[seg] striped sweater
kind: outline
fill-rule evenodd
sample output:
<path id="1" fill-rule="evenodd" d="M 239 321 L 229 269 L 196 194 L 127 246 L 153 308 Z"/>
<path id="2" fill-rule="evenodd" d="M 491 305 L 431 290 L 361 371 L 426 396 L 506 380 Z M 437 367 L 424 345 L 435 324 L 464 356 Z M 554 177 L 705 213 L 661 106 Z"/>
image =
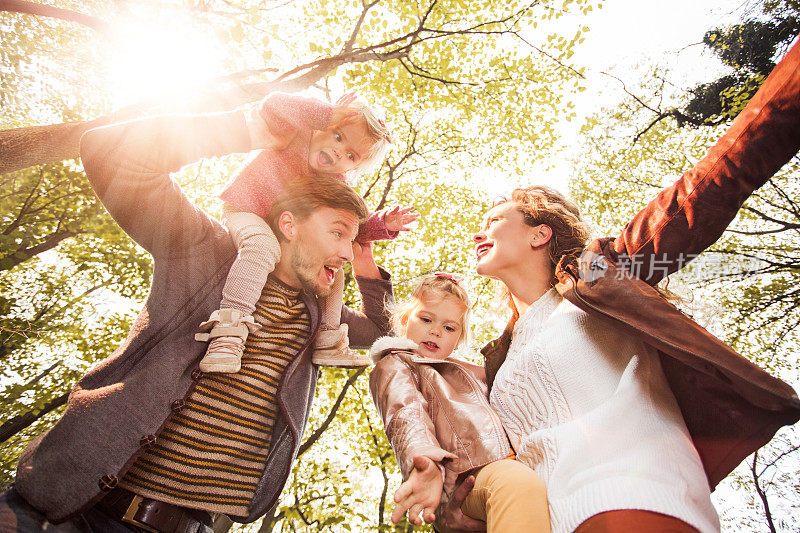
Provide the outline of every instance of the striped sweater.
<path id="1" fill-rule="evenodd" d="M 147 497 L 187 507 L 245 517 L 265 465 L 273 426 L 277 412 L 276 393 L 283 371 L 303 346 L 310 334 L 310 317 L 299 291 L 286 286 L 274 278 L 269 278 L 253 315 L 264 328 L 248 337 L 240 372 L 233 374 L 204 374 L 187 399 L 183 408 L 168 420 L 149 449 L 138 458 L 121 482 L 121 486 Z"/>

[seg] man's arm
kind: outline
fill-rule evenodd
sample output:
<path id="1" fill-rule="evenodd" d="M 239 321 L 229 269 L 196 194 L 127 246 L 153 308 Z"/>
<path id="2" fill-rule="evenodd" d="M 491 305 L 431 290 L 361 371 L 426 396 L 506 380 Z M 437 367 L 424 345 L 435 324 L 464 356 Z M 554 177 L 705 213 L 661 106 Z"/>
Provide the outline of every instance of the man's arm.
<path id="1" fill-rule="evenodd" d="M 638 264 L 644 264 L 639 276 L 648 283 L 655 284 L 666 275 L 679 269 L 690 258 L 703 251 L 718 239 L 736 215 L 743 202 L 800 150 L 800 43 L 796 42 L 770 75 L 727 132 L 695 167 L 687 172 L 674 184 L 663 191 L 631 220 L 614 243 L 615 254 L 628 255 Z M 658 261 L 659 268 L 650 268 L 647 261 Z"/>
<path id="2" fill-rule="evenodd" d="M 81 158 L 88 177 L 98 197 L 121 228 L 139 244 L 155 256 L 179 252 L 204 238 L 215 223 L 210 217 L 188 199 L 168 174 L 204 157 L 218 156 L 251 149 L 250 138 L 244 115 L 240 112 L 218 114 L 190 116 L 160 116 L 112 125 L 88 131 L 81 140 Z"/>
<path id="3" fill-rule="evenodd" d="M 362 311 L 358 311 L 342 306 L 341 323 L 348 323 L 350 348 L 367 348 L 378 338 L 389 333 L 391 329 L 389 317 L 386 311 L 386 303 L 393 301 L 392 286 L 389 273 L 378 267 L 372 255 L 371 243 L 363 244 L 354 243 L 354 258 L 352 262 L 353 272 L 362 298 Z"/>

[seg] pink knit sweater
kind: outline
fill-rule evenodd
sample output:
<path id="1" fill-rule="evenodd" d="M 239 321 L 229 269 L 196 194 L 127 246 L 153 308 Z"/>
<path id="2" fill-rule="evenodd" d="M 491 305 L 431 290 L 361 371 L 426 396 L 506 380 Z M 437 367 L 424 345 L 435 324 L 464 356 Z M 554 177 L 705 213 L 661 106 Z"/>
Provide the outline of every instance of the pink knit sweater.
<path id="1" fill-rule="evenodd" d="M 313 130 L 325 130 L 329 125 L 333 108 L 330 104 L 315 99 L 282 93 L 272 93 L 264 101 L 260 111 L 270 130 L 276 136 L 293 132 L 297 132 L 290 144 L 283 150 L 260 150 L 253 155 L 228 184 L 220 195 L 221 199 L 237 208 L 266 218 L 281 189 L 290 181 L 299 177 L 307 177 L 315 175 L 308 163 L 309 145 Z M 384 216 L 386 209 L 371 214 L 361 227 L 357 238 L 359 242 L 394 239 L 399 232 L 391 232 L 386 228 Z M 335 175 L 337 179 L 346 182 L 344 175 Z"/>

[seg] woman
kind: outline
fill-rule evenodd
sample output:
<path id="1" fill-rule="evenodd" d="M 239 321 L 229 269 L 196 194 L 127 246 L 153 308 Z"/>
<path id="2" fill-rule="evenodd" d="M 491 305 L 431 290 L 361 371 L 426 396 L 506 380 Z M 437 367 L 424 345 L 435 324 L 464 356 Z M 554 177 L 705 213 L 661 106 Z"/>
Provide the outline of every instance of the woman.
<path id="1" fill-rule="evenodd" d="M 599 239 L 586 246 L 589 235 L 575 205 L 556 192 L 539 186 L 518 190 L 488 211 L 482 228 L 474 236 L 479 274 L 500 280 L 507 288 L 513 317 L 502 336 L 484 348 L 491 401 L 511 437 L 518 459 L 533 467 L 546 483 L 554 531 L 682 532 L 719 530 L 719 521 L 710 500 L 710 491 L 743 459 L 768 441 L 779 427 L 800 419 L 800 402 L 791 387 L 769 375 L 729 348 L 663 299 L 653 285 L 718 239 L 746 198 L 796 153 L 800 147 L 800 46 L 796 43 L 727 133 L 697 166 L 664 191 L 631 221 L 617 239 Z M 455 496 L 440 517 L 450 528 L 472 530 L 476 525 L 459 514 L 460 498 Z M 468 484 L 456 496 L 465 495 Z"/>

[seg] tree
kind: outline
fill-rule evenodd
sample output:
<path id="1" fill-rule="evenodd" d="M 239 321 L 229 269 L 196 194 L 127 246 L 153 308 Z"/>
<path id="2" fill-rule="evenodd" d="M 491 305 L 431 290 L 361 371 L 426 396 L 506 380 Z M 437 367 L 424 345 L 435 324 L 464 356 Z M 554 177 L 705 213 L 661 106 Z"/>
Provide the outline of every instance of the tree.
<path id="1" fill-rule="evenodd" d="M 381 82 L 393 80 L 395 89 L 411 92 L 424 104 L 440 107 L 444 104 L 461 107 L 461 113 L 471 113 L 475 98 L 488 96 L 485 91 L 496 91 L 495 97 L 508 97 L 521 112 L 530 111 L 534 117 L 541 113 L 539 106 L 555 107 L 549 95 L 521 94 L 527 76 L 553 76 L 554 72 L 542 71 L 530 57 L 497 59 L 480 50 L 504 38 L 513 38 L 527 45 L 531 51 L 539 50 L 561 68 L 566 69 L 558 57 L 569 57 L 584 28 L 579 29 L 570 40 L 554 35 L 554 45 L 559 51 L 553 55 L 529 43 L 522 34 L 526 20 L 539 14 L 547 19 L 557 15 L 549 2 L 512 2 L 499 14 L 491 2 L 482 3 L 432 0 L 422 5 L 400 3 L 386 7 L 377 0 L 368 3 L 346 4 L 345 12 L 353 17 L 342 17 L 342 6 L 333 2 L 319 6 L 303 6 L 306 15 L 311 15 L 308 31 L 321 30 L 319 34 L 330 36 L 319 42 L 302 43 L 300 49 L 308 48 L 315 58 L 285 70 L 270 80 L 249 84 L 241 83 L 253 72 L 259 73 L 272 69 L 245 70 L 226 78 L 235 86 L 226 90 L 215 83 L 210 94 L 181 95 L 181 110 L 212 111 L 256 100 L 273 90 L 292 92 L 309 88 L 347 66 L 347 77 L 362 84 L 378 77 Z M 76 157 L 80 134 L 90 127 L 120 119 L 119 114 L 76 123 L 0 131 L 0 147 L 4 148 L 6 164 L 0 170 L 5 172 L 33 165 Z M 245 24 L 253 25 L 253 31 L 263 32 L 260 9 L 236 6 L 233 10 L 222 12 L 210 9 L 193 15 L 206 25 L 221 18 L 230 25 L 227 36 L 237 42 L 243 41 Z M 153 102 L 122 111 L 121 118 L 138 113 L 157 113 L 165 108 L 176 111 L 175 101 L 167 103 Z M 514 118 L 506 114 L 491 133 L 502 136 Z M 50 138 L 54 139 L 46 152 L 31 149 L 35 144 Z M 268 49 L 262 53 L 265 59 L 272 58 L 272 51 Z M 272 39 L 267 35 L 258 44 L 264 45 Z M 457 61 L 468 57 L 472 60 L 464 64 Z M 578 6 L 588 0 L 575 0 Z M 486 62 L 475 61 L 482 56 Z"/>
<path id="2" fill-rule="evenodd" d="M 685 107 L 685 112 L 697 125 L 711 125 L 733 119 L 752 97 L 776 64 L 776 58 L 783 55 L 800 30 L 800 20 L 797 2 L 792 0 L 775 0 L 758 3 L 746 16 L 751 17 L 741 23 L 729 27 L 710 30 L 703 37 L 703 44 L 721 59 L 722 63 L 732 68 L 734 72 L 707 83 L 701 84 L 691 90 L 692 96 Z"/>

